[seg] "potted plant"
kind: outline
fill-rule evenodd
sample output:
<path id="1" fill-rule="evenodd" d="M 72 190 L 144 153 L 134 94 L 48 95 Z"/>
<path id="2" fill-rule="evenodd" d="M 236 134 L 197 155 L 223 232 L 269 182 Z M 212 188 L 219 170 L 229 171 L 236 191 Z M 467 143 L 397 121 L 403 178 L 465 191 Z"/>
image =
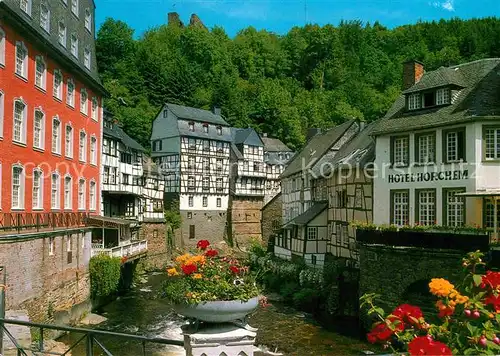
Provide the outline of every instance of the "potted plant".
<path id="1" fill-rule="evenodd" d="M 380 237 L 381 234 L 376 225 L 371 223 L 354 221 L 350 224 L 355 228 L 356 234 L 356 240 L 360 242 L 373 243 L 379 243 Z"/>
<path id="2" fill-rule="evenodd" d="M 239 321 L 244 321 L 246 317 L 258 307 L 260 291 L 256 284 L 254 276 L 250 274 L 248 266 L 244 266 L 236 259 L 229 256 L 221 256 L 218 250 L 210 248 L 210 243 L 206 240 L 199 240 L 196 253 L 188 253 L 178 256 L 172 266 L 167 269 L 168 277 L 162 287 L 162 296 L 174 304 L 175 311 L 179 314 L 198 321 L 217 323 Z"/>

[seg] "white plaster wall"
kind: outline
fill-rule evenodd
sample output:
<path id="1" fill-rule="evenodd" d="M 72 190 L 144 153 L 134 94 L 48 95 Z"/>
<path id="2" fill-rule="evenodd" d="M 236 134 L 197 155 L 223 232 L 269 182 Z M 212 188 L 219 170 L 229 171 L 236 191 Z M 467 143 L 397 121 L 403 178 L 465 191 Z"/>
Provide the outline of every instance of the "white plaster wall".
<path id="1" fill-rule="evenodd" d="M 227 211 L 228 207 L 228 195 L 222 195 L 218 196 L 216 195 L 186 194 L 181 194 L 179 198 L 180 204 L 180 210 L 193 211 L 204 211 L 202 210 L 211 211 Z M 203 207 L 203 202 L 202 197 L 207 195 L 208 201 L 207 207 Z M 216 207 L 216 202 L 217 198 L 221 198 L 221 207 Z M 191 208 L 189 205 L 189 196 L 193 196 L 193 205 Z"/>
<path id="2" fill-rule="evenodd" d="M 291 251 L 287 249 L 278 246 L 274 246 L 274 254 L 275 256 L 283 259 L 290 260 L 291 258 Z"/>

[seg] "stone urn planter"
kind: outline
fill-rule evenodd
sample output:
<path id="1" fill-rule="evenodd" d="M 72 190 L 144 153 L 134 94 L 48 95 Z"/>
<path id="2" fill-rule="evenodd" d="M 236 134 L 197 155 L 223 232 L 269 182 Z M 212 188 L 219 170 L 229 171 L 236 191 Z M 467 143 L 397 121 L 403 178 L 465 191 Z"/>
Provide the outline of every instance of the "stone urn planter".
<path id="1" fill-rule="evenodd" d="M 256 310 L 259 304 L 259 297 L 255 297 L 245 302 L 239 300 L 227 301 L 211 301 L 193 305 L 174 305 L 175 312 L 181 315 L 199 322 L 216 323 L 236 322 L 240 321 L 243 322 L 249 314 Z"/>

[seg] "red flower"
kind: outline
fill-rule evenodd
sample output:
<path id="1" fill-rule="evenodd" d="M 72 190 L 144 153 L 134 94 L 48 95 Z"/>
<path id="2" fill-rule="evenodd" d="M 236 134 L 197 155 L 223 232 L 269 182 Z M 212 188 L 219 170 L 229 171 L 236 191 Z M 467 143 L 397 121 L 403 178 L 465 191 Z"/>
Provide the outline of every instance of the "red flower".
<path id="1" fill-rule="evenodd" d="M 451 349 L 445 344 L 438 341 L 433 340 L 431 336 L 421 336 L 413 339 L 408 345 L 409 355 L 430 355 L 451 356 L 452 354 Z"/>
<path id="2" fill-rule="evenodd" d="M 488 305 L 492 305 L 496 312 L 500 312 L 500 295 L 496 296 L 492 294 L 491 294 L 485 298 L 484 303 Z"/>
<path id="3" fill-rule="evenodd" d="M 420 308 L 416 306 L 414 306 L 407 304 L 403 304 L 394 309 L 395 310 L 391 314 L 399 318 L 406 323 L 414 325 L 418 325 L 420 324 L 418 319 L 422 318 L 423 314 Z"/>
<path id="4" fill-rule="evenodd" d="M 234 266 L 230 266 L 230 270 L 235 274 L 238 274 L 240 271 L 238 267 Z"/>
<path id="5" fill-rule="evenodd" d="M 207 240 L 201 240 L 197 242 L 197 248 L 202 249 L 200 250 L 205 250 L 210 244 L 211 243 Z"/>
<path id="6" fill-rule="evenodd" d="M 193 273 L 197 272 L 197 266 L 194 264 L 186 264 L 181 267 L 184 274 L 189 275 L 193 274 Z"/>
<path id="7" fill-rule="evenodd" d="M 484 289 L 488 287 L 493 290 L 498 290 L 500 286 L 500 272 L 487 271 L 486 276 L 485 274 L 482 278 L 482 282 L 480 286 L 483 290 Z"/>
<path id="8" fill-rule="evenodd" d="M 205 256 L 210 257 L 214 257 L 218 255 L 218 251 L 216 250 L 211 249 L 205 252 Z"/>
<path id="9" fill-rule="evenodd" d="M 393 317 L 389 317 L 386 322 L 383 322 L 376 324 L 370 333 L 368 333 L 367 338 L 370 343 L 375 343 L 379 342 L 382 343 L 390 339 L 392 335 L 396 332 L 404 330 L 404 325 L 399 318 Z M 394 328 L 394 332 L 387 324 L 387 322 L 393 323 Z M 400 323 L 394 323 L 398 321 Z"/>

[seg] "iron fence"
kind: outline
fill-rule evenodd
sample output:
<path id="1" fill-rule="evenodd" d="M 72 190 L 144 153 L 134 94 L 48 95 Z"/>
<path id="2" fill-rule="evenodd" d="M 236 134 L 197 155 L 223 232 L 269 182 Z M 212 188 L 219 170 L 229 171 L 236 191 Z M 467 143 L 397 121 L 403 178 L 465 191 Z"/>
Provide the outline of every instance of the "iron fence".
<path id="1" fill-rule="evenodd" d="M 85 226 L 89 214 L 84 212 L 50 212 L 46 213 L 42 212 L 38 213 L 32 213 L 20 212 L 18 213 L 0 213 L 0 232 L 19 232 L 26 230 L 31 230 L 40 231 L 50 229 L 54 230 L 62 228 L 80 227 Z"/>

